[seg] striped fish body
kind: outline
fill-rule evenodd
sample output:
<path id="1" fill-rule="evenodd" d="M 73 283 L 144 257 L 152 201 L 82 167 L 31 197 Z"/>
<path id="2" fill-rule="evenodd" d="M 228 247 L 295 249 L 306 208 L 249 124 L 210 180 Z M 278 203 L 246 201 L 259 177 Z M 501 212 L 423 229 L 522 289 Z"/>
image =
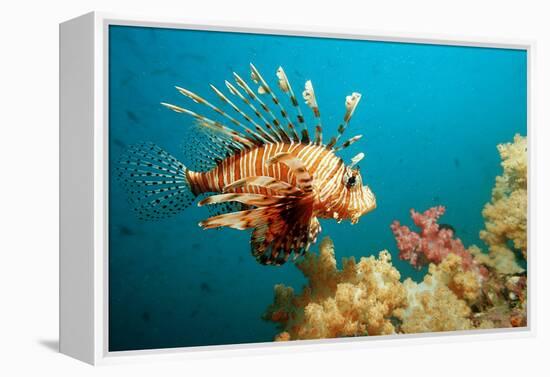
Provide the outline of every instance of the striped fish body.
<path id="1" fill-rule="evenodd" d="M 211 170 L 206 172 L 189 172 L 188 176 L 193 192 L 197 194 L 212 192 L 223 192 L 225 187 L 241 179 L 256 176 L 267 176 L 296 186 L 296 177 L 285 164 L 276 164 L 268 165 L 268 161 L 280 153 L 290 153 L 302 160 L 307 169 L 314 178 L 314 186 L 318 185 L 330 176 L 334 176 L 339 168 L 343 167 L 343 161 L 323 146 L 297 143 L 274 143 L 260 146 L 228 157 Z M 249 192 L 259 193 L 267 193 L 266 188 L 256 186 L 250 187 Z M 243 191 L 240 187 L 236 192 Z"/>
<path id="2" fill-rule="evenodd" d="M 258 85 L 257 93 L 239 76 L 234 73 L 236 84 L 225 82 L 228 91 L 250 109 L 249 115 L 212 84 L 211 87 L 219 99 L 244 119 L 243 123 L 212 103 L 187 89 L 176 87 L 179 92 L 196 103 L 208 107 L 228 122 L 212 119 L 180 106 L 163 103 L 169 109 L 192 117 L 207 138 L 194 149 L 198 160 L 208 169 L 193 172 L 176 158 L 154 144 L 145 143 L 132 146 L 120 159 L 118 175 L 128 192 L 130 201 L 139 217 L 148 220 L 160 219 L 177 214 L 193 202 L 198 195 L 214 193 L 199 202 L 198 206 L 222 204 L 226 211 L 198 223 L 204 229 L 227 227 L 242 230 L 251 229 L 251 252 L 261 264 L 279 265 L 286 262 L 290 255 L 298 256 L 307 251 L 321 230 L 318 218 L 330 218 L 338 221 L 349 220 L 355 224 L 360 217 L 376 207 L 376 200 L 369 187 L 363 184 L 357 164 L 365 155 L 359 152 L 348 166 L 335 153 L 348 147 L 361 138 L 359 134 L 337 146 L 340 136 L 344 133 L 361 97 L 358 92 L 346 97 L 346 111 L 336 136 L 324 144 L 319 108 L 311 80 L 306 82 L 303 98 L 312 111 L 316 122 L 314 137 L 310 137 L 305 120 L 289 81 L 282 67 L 277 70 L 278 86 L 288 97 L 295 111 L 297 123 L 293 123 L 274 92 L 255 67 L 251 64 L 251 78 Z M 278 109 L 275 113 L 259 96 L 268 97 Z M 239 127 L 244 131 L 236 131 L 229 124 Z M 232 203 L 237 206 L 225 206 Z"/>
<path id="3" fill-rule="evenodd" d="M 375 204 L 374 196 L 358 183 L 358 190 L 349 190 L 344 183 L 346 174 L 353 174 L 345 165 L 343 160 L 323 145 L 317 145 L 310 143 L 270 143 L 228 157 L 211 170 L 206 172 L 198 172 L 188 171 L 187 176 L 192 190 L 195 195 L 213 192 L 217 193 L 228 192 L 225 188 L 235 182 L 245 178 L 260 176 L 272 177 L 277 181 L 286 182 L 293 186 L 297 185 L 297 177 L 290 168 L 283 164 L 268 164 L 269 160 L 281 153 L 289 153 L 302 161 L 313 179 L 312 184 L 315 192 L 314 215 L 320 218 L 334 218 L 338 220 L 351 219 L 355 222 L 364 213 L 374 208 Z M 245 191 L 256 194 L 267 195 L 274 194 L 268 187 L 252 186 L 247 188 L 236 188 L 229 191 L 240 193 Z"/>

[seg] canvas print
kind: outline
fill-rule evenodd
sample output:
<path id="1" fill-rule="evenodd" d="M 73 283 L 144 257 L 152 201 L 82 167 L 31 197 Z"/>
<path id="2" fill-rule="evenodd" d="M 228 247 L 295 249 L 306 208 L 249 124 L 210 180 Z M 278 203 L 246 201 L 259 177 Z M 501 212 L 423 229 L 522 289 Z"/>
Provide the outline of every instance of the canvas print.
<path id="1" fill-rule="evenodd" d="M 109 26 L 109 48 L 109 351 L 118 351 L 299 340 L 470 331 L 527 326 L 527 54 L 524 50 L 143 27 Z"/>

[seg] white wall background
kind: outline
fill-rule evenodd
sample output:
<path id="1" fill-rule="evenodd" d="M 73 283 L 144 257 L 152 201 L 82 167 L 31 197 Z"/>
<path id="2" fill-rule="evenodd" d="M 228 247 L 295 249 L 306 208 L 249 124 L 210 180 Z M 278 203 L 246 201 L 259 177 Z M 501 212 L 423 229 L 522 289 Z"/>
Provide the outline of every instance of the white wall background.
<path id="1" fill-rule="evenodd" d="M 549 136 L 549 105 L 550 29 L 545 1 L 446 1 L 442 0 L 388 1 L 339 1 L 273 0 L 268 2 L 239 0 L 212 0 L 196 1 L 174 0 L 108 0 L 52 1 L 8 0 L 1 4 L 0 111 L 0 220 L 2 224 L 0 234 L 0 376 L 59 374 L 63 376 L 112 375 L 152 376 L 172 375 L 235 374 L 265 376 L 306 374 L 311 375 L 431 375 L 457 376 L 466 374 L 503 376 L 533 373 L 538 368 L 548 368 L 548 352 L 550 348 L 549 285 L 550 249 L 546 237 L 548 226 L 548 207 Z M 439 344 L 434 341 L 415 346 L 403 345 L 347 351 L 308 353 L 297 351 L 291 355 L 258 356 L 110 367 L 92 368 L 54 352 L 57 345 L 58 313 L 58 23 L 91 10 L 98 10 L 210 20 L 246 21 L 347 27 L 386 32 L 410 32 L 469 37 L 523 38 L 536 40 L 533 124 L 536 129 L 536 196 L 532 202 L 537 215 L 532 224 L 536 235 L 537 268 L 536 299 L 537 334 L 534 338 L 477 342 L 469 340 L 456 343 Z"/>

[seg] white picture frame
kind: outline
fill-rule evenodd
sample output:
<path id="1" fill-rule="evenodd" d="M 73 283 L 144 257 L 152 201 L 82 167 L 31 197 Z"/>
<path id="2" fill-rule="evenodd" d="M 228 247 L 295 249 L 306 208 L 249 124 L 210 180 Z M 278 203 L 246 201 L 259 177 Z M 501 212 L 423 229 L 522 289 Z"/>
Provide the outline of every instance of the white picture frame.
<path id="1" fill-rule="evenodd" d="M 91 364 L 105 364 L 150 359 L 174 359 L 222 356 L 234 354 L 293 353 L 298 349 L 306 351 L 328 348 L 343 350 L 353 347 L 378 347 L 399 344 L 469 341 L 480 339 L 504 339 L 534 336 L 536 323 L 533 306 L 535 270 L 530 267 L 528 277 L 528 326 L 524 328 L 484 330 L 446 333 L 353 338 L 221 346 L 206 346 L 137 351 L 108 352 L 108 345 L 108 193 L 108 29 L 110 25 L 127 25 L 267 34 L 324 37 L 383 41 L 425 43 L 448 45 L 521 49 L 527 51 L 528 71 L 528 96 L 529 202 L 534 202 L 533 152 L 534 128 L 531 123 L 532 105 L 532 57 L 535 46 L 533 41 L 500 40 L 477 38 L 446 37 L 425 35 L 369 32 L 363 30 L 329 29 L 305 26 L 258 25 L 230 23 L 208 23 L 93 12 L 60 24 L 60 352 Z M 536 251 L 529 241 L 528 267 L 535 264 Z M 529 226 L 528 241 L 533 240 L 533 226 Z M 529 205 L 528 220 L 533 219 L 533 206 Z"/>

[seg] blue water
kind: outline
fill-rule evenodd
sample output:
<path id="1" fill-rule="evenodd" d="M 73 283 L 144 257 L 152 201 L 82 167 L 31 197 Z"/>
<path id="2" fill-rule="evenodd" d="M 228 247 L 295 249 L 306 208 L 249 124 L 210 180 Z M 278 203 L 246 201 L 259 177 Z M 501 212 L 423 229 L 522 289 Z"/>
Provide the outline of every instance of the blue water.
<path id="1" fill-rule="evenodd" d="M 111 26 L 109 32 L 109 110 L 111 179 L 115 164 L 128 145 L 141 141 L 152 141 L 187 163 L 184 151 L 194 129 L 190 118 L 170 111 L 160 105 L 161 100 L 205 113 L 205 109 L 178 94 L 175 85 L 190 89 L 218 103 L 207 84 L 212 83 L 219 87 L 236 71 L 244 78 L 249 78 L 248 63 L 253 62 L 272 86 L 276 87 L 275 70 L 283 65 L 296 93 L 301 93 L 305 80 L 312 79 L 322 114 L 325 139 L 334 134 L 344 111 L 344 97 L 354 91 L 362 92 L 363 98 L 346 133 L 348 137 L 363 133 L 362 140 L 340 154 L 347 161 L 362 150 L 368 157 L 360 164 L 363 178 L 377 196 L 378 208 L 355 225 L 322 220 L 323 234 L 333 238 L 338 258 L 376 254 L 383 249 L 389 249 L 403 278 L 421 279 L 426 270 L 416 271 L 397 258 L 397 249 L 389 225 L 395 218 L 410 226 L 409 208 L 421 210 L 441 204 L 448 208 L 441 221 L 453 225 L 465 245 L 482 244 L 477 235 L 483 224 L 481 209 L 490 198 L 495 176 L 501 172 L 496 144 L 511 141 L 515 133 L 526 134 L 526 52 L 517 50 L 395 43 Z M 176 217 L 156 222 L 147 222 L 136 219 L 121 187 L 112 178 L 110 187 L 109 236 L 109 347 L 110 351 L 270 341 L 277 332 L 275 325 L 262 320 L 261 315 L 272 300 L 274 284 L 283 283 L 300 290 L 305 281 L 292 262 L 280 267 L 261 266 L 250 254 L 249 233 L 230 229 L 203 231 L 196 224 L 210 215 L 206 209 L 192 206 Z"/>

